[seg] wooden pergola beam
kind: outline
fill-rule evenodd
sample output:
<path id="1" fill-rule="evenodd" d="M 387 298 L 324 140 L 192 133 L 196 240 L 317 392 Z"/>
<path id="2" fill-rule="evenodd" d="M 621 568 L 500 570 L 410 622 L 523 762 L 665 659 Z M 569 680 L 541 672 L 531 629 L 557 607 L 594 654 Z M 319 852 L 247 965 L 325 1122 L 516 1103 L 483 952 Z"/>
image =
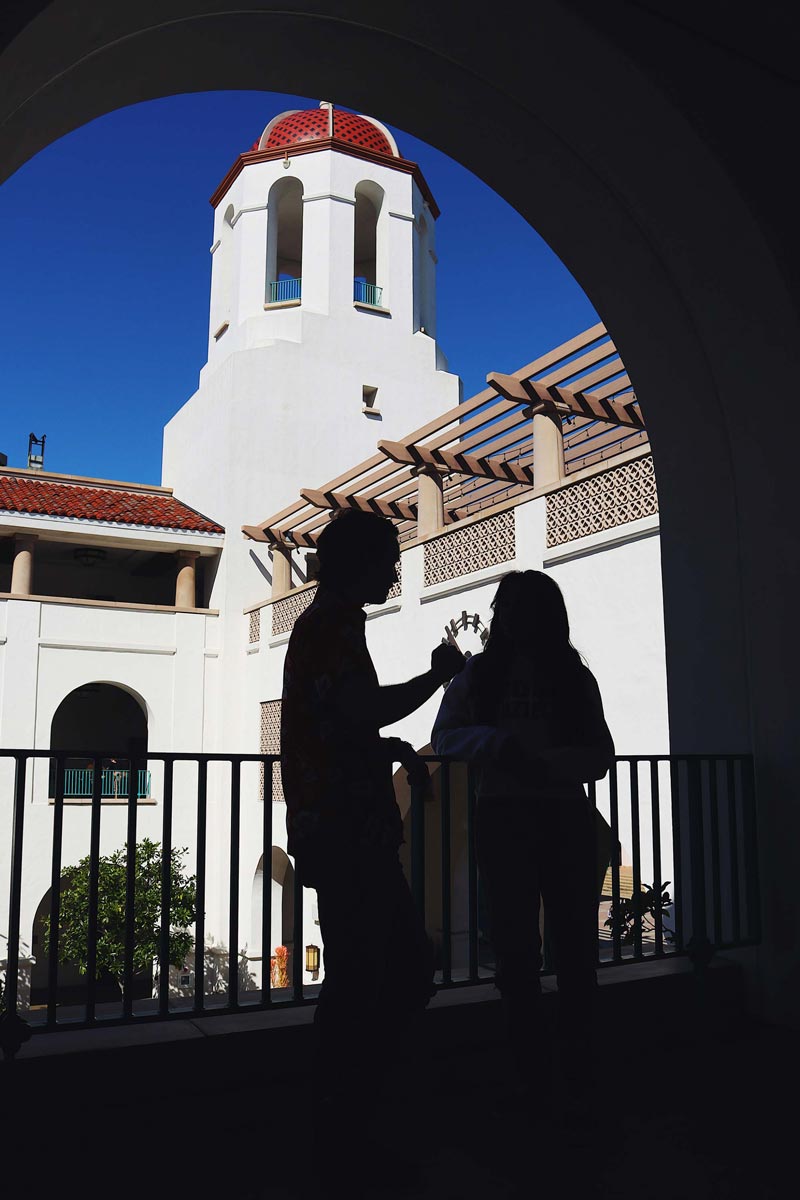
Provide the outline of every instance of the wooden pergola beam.
<path id="1" fill-rule="evenodd" d="M 634 411 L 635 399 L 627 405 L 617 405 L 612 401 L 598 398 L 583 392 L 573 392 L 568 389 L 555 386 L 545 387 L 531 380 L 520 380 L 513 376 L 492 372 L 487 377 L 487 382 L 509 401 L 541 406 L 548 408 L 554 405 L 564 413 L 572 412 L 586 417 L 636 429 L 645 427 L 641 417 Z"/>
<path id="2" fill-rule="evenodd" d="M 530 469 L 501 459 L 488 457 L 484 458 L 442 450 L 433 451 L 421 446 L 410 446 L 403 443 L 385 440 L 381 440 L 378 444 L 379 450 L 395 462 L 419 466 L 443 467 L 450 472 L 517 483 L 533 483 L 533 474 Z"/>
<path id="3" fill-rule="evenodd" d="M 306 488 L 299 493 L 307 502 L 321 509 L 343 509 L 347 508 L 376 513 L 387 517 L 413 520 L 417 519 L 417 505 L 400 500 L 394 501 L 378 497 L 367 499 L 353 493 L 335 492 Z"/>

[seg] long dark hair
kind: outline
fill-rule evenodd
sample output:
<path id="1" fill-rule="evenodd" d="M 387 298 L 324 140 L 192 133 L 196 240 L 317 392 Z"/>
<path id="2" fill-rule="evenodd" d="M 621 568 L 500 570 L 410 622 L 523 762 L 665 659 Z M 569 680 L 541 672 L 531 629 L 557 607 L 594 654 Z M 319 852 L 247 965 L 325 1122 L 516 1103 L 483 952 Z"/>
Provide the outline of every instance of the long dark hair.
<path id="1" fill-rule="evenodd" d="M 474 704 L 478 721 L 493 722 L 507 676 L 514 660 L 520 654 L 521 632 L 519 622 L 524 619 L 527 632 L 534 628 L 537 632 L 535 647 L 530 653 L 531 669 L 542 686 L 555 691 L 569 690 L 583 666 L 583 660 L 571 642 L 568 616 L 561 589 L 551 577 L 539 571 L 509 572 L 501 581 L 491 604 L 493 617 L 484 651 L 476 663 Z"/>

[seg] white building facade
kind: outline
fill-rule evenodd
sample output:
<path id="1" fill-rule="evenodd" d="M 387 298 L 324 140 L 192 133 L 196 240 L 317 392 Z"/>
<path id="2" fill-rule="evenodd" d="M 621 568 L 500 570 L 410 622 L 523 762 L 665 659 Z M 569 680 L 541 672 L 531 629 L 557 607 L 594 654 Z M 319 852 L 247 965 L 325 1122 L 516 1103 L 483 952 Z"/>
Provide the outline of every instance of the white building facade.
<path id="1" fill-rule="evenodd" d="M 313 597 L 313 539 L 246 536 L 266 511 L 280 514 L 327 479 L 324 505 L 339 507 L 337 484 L 358 462 L 380 472 L 375 446 L 424 429 L 459 404 L 460 386 L 436 343 L 435 201 L 418 167 L 402 158 L 390 133 L 375 120 L 326 106 L 277 116 L 248 154 L 241 154 L 215 194 L 208 356 L 196 391 L 164 429 L 162 488 L 50 475 L 43 471 L 0 468 L 4 559 L 0 558 L 0 747 L 116 752 L 121 761 L 145 760 L 138 793 L 138 835 L 160 840 L 164 768 L 147 753 L 277 753 L 283 659 L 294 618 Z M 550 572 L 564 590 L 575 643 L 598 679 L 618 753 L 666 753 L 669 748 L 657 504 L 649 447 L 640 440 L 632 449 L 613 445 L 555 481 L 498 493 L 477 509 L 461 508 L 432 533 L 420 526 L 403 535 L 401 583 L 384 605 L 370 610 L 366 636 L 382 683 L 394 683 L 426 669 L 430 651 L 447 632 L 467 651 L 479 650 L 497 581 L 509 570 L 531 568 Z M 264 786 L 260 766 L 242 766 L 238 901 L 239 944 L 255 987 L 262 985 L 262 950 L 292 941 L 293 888 L 277 774 L 269 845 L 265 845 Z M 50 886 L 53 803 L 53 775 L 44 761 L 28 769 L 21 929 L 32 961 L 32 1000 L 40 999 L 46 967 L 39 929 Z M 208 764 L 205 933 L 225 954 L 230 916 L 230 767 Z M 62 863 L 67 866 L 88 854 L 91 803 L 76 755 L 65 802 Z M 197 767 L 175 766 L 173 845 L 188 847 L 187 866 L 197 870 Z M 114 793 L 114 765 L 102 807 L 101 853 L 120 848 L 126 837 L 126 802 Z M 392 731 L 426 750 L 438 701 L 435 697 Z M 304 943 L 320 943 L 313 893 L 303 894 Z M 272 889 L 271 928 L 265 937 L 261 919 L 264 884 Z M 13 795 L 13 763 L 0 759 L 4 795 Z M 389 499 L 390 512 L 417 515 L 416 503 Z M 294 971 L 303 969 L 303 946 L 291 946 Z M 623 807 L 619 821 L 624 855 L 628 824 Z M 8 908 L 0 906 L 0 935 L 7 928 Z M 590 516 L 600 494 L 605 518 Z M 409 805 L 401 779 L 397 801 Z"/>

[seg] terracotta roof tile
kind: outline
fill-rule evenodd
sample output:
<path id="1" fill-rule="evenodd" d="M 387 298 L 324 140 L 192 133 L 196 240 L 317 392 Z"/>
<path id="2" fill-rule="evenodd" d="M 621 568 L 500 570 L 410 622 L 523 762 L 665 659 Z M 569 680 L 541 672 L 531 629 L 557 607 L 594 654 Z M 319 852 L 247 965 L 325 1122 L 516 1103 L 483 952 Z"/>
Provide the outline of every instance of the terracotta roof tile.
<path id="1" fill-rule="evenodd" d="M 0 511 L 82 519 L 166 529 L 219 534 L 225 533 L 223 528 L 167 493 L 130 491 L 119 488 L 60 482 L 26 476 L 0 474 Z"/>

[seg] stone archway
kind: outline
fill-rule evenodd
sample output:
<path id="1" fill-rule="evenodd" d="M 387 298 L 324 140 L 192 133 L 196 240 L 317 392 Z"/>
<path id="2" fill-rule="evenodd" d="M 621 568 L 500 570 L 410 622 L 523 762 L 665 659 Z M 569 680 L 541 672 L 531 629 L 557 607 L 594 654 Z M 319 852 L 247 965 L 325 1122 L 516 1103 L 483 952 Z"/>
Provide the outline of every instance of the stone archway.
<path id="1" fill-rule="evenodd" d="M 800 323 L 796 298 L 797 224 L 768 171 L 751 170 L 718 94 L 747 98 L 749 124 L 759 129 L 765 164 L 780 161 L 792 100 L 785 73 L 762 70 L 759 59 L 783 59 L 779 37 L 768 43 L 749 27 L 745 42 L 725 29 L 733 54 L 701 38 L 689 43 L 692 67 L 685 68 L 679 31 L 646 6 L 544 0 L 524 10 L 508 7 L 489 28 L 464 21 L 463 8 L 447 2 L 424 24 L 411 2 L 367 12 L 356 0 L 308 13 L 241 10 L 229 0 L 218 0 L 211 13 L 197 0 L 171 0 L 155 18 L 146 4 L 85 2 L 82 21 L 67 0 L 30 4 L 30 22 L 2 55 L 6 88 L 0 115 L 0 179 L 61 134 L 116 107 L 183 91 L 262 87 L 326 96 L 394 123 L 446 151 L 492 186 L 542 234 L 580 281 L 614 337 L 645 404 L 659 481 L 662 558 L 672 741 L 679 750 L 754 750 L 760 797 L 759 829 L 767 883 L 766 931 L 772 996 L 785 981 L 792 998 L 771 1011 L 792 1020 L 800 983 L 800 905 L 792 889 L 800 830 L 795 794 L 797 727 L 794 680 L 800 673 L 800 646 L 793 634 L 800 575 L 795 529 L 796 406 L 786 405 L 778 438 L 759 398 L 780 397 L 800 365 Z"/>

